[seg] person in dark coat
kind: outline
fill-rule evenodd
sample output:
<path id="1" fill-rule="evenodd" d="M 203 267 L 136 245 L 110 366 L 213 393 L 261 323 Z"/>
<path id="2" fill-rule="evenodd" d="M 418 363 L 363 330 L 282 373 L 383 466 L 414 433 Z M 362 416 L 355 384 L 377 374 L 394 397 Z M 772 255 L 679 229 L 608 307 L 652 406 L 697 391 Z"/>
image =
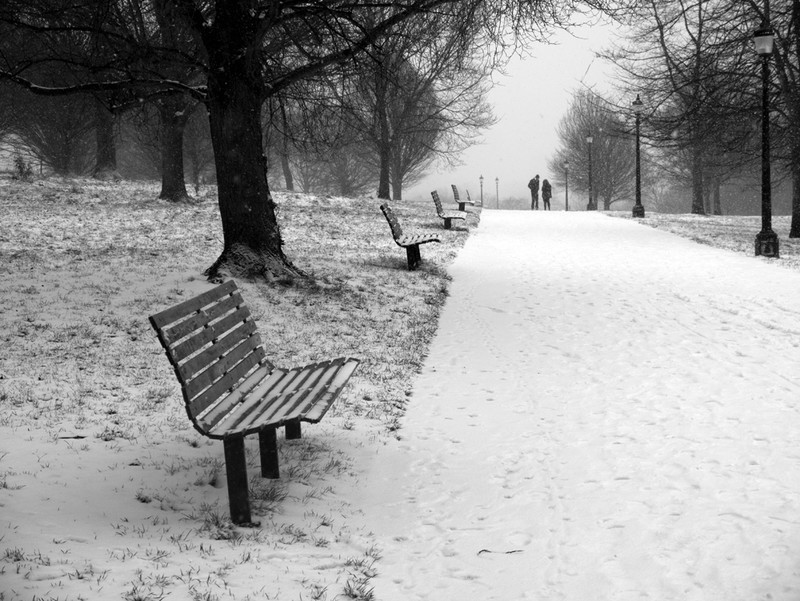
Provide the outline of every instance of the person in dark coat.
<path id="1" fill-rule="evenodd" d="M 537 174 L 534 178 L 529 181 L 528 186 L 531 191 L 531 210 L 538 210 L 539 186 L 539 175 Z"/>
<path id="2" fill-rule="evenodd" d="M 550 210 L 550 201 L 552 194 L 551 185 L 547 179 L 544 179 L 541 188 L 542 192 L 543 208 L 545 210 Z"/>

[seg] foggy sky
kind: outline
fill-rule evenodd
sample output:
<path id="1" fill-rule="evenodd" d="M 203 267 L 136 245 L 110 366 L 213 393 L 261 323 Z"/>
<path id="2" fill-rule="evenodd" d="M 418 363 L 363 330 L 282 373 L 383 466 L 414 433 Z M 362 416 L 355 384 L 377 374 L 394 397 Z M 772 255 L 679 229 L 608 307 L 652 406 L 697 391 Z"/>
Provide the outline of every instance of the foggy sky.
<path id="1" fill-rule="evenodd" d="M 495 178 L 499 178 L 499 198 L 528 197 L 527 183 L 537 172 L 541 179 L 554 179 L 554 175 L 548 172 L 547 163 L 558 144 L 555 128 L 570 104 L 572 92 L 586 85 L 599 90 L 608 87 L 610 67 L 594 57 L 594 52 L 603 48 L 609 40 L 610 28 L 598 26 L 583 26 L 572 30 L 572 35 L 562 31 L 553 36 L 554 45 L 538 44 L 524 60 L 515 58 L 509 66 L 505 76 L 496 76 L 496 82 L 488 96 L 499 122 L 484 132 L 482 144 L 471 147 L 462 156 L 463 165 L 454 168 L 434 167 L 420 183 L 404 191 L 404 197 L 410 199 L 430 199 L 430 190 L 438 190 L 443 199 L 452 200 L 451 184 L 457 184 L 463 197 L 467 188 L 473 200 L 477 200 L 480 192 L 479 175 L 484 175 L 484 203 L 494 208 L 496 189 Z M 553 186 L 553 209 L 563 208 L 563 191 L 560 186 Z M 585 200 L 570 191 L 570 204 L 585 204 Z"/>

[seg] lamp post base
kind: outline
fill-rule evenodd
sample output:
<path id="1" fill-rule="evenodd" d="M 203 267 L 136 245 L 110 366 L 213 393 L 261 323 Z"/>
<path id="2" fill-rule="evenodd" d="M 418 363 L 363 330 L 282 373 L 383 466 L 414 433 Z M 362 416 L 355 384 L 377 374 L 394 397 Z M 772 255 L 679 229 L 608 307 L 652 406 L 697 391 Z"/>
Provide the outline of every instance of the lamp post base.
<path id="1" fill-rule="evenodd" d="M 771 230 L 762 231 L 758 233 L 755 239 L 755 255 L 775 258 L 779 258 L 779 240 L 777 234 Z"/>
<path id="2" fill-rule="evenodd" d="M 632 217 L 637 218 L 643 218 L 645 217 L 645 213 L 644 206 L 641 204 L 635 204 L 632 209 Z"/>

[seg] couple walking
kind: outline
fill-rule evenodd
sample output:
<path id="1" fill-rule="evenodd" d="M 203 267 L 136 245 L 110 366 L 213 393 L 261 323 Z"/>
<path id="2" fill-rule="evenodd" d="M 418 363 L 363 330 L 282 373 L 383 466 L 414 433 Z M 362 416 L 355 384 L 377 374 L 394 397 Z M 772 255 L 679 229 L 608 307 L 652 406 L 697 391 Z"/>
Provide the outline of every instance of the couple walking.
<path id="1" fill-rule="evenodd" d="M 539 175 L 537 174 L 528 184 L 528 186 L 531 191 L 531 210 L 538 210 L 539 206 Z M 547 179 L 544 179 L 541 184 L 541 188 L 543 204 L 543 210 L 550 210 L 550 201 L 552 194 L 551 185 Z"/>

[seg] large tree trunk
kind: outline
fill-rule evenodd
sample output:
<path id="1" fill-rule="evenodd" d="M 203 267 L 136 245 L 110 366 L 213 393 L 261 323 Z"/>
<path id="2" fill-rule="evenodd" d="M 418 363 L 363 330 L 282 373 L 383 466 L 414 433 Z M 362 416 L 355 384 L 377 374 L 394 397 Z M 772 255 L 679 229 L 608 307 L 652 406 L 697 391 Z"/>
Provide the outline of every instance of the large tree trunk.
<path id="1" fill-rule="evenodd" d="M 208 83 L 208 105 L 211 137 L 215 156 L 219 205 L 224 239 L 222 254 L 206 272 L 207 277 L 215 280 L 231 276 L 276 280 L 284 282 L 302 274 L 288 262 L 282 251 L 282 240 L 273 202 L 267 180 L 267 168 L 261 132 L 262 91 L 260 87 L 258 63 L 252 52 L 245 52 L 249 42 L 241 35 L 236 18 L 230 19 L 227 28 L 218 14 L 217 24 L 220 43 L 229 47 L 226 52 L 210 52 L 210 64 Z M 225 55 L 235 57 L 229 61 L 224 61 Z M 233 50 L 242 47 L 241 53 Z"/>
<path id="2" fill-rule="evenodd" d="M 96 100 L 95 107 L 96 156 L 95 166 L 92 173 L 93 177 L 99 179 L 112 179 L 117 177 L 117 165 L 114 132 L 115 121 L 113 113 L 106 108 L 102 102 Z"/>
<path id="3" fill-rule="evenodd" d="M 184 132 L 191 108 L 190 103 L 186 98 L 176 96 L 163 99 L 158 103 L 161 129 L 161 164 L 162 188 L 159 198 L 173 202 L 191 202 L 191 198 L 188 193 L 185 186 L 184 157 L 183 148 Z"/>

